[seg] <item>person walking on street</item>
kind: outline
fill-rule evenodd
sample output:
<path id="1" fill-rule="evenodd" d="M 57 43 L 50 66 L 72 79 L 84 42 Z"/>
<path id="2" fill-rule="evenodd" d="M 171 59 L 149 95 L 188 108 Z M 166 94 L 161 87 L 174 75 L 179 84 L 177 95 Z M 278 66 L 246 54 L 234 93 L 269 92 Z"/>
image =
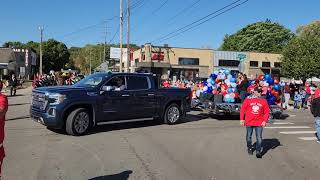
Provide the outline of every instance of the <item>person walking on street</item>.
<path id="1" fill-rule="evenodd" d="M 1 172 L 4 156 L 5 158 L 5 153 L 3 144 L 5 135 L 4 132 L 5 120 L 5 116 L 8 109 L 8 101 L 6 96 L 1 93 L 3 85 L 3 84 L 0 80 L 0 180 L 2 179 L 2 170 Z"/>
<path id="2" fill-rule="evenodd" d="M 18 85 L 18 81 L 15 74 L 12 74 L 12 76 L 9 81 L 9 85 L 11 86 L 10 90 L 10 94 L 11 96 L 15 96 L 16 94 L 16 89 Z"/>
<path id="3" fill-rule="evenodd" d="M 253 154 L 252 140 L 252 136 L 253 130 L 255 130 L 256 138 L 256 157 L 258 158 L 262 158 L 262 135 L 263 127 L 265 127 L 267 122 L 268 122 L 270 110 L 268 104 L 267 100 L 263 98 L 261 98 L 262 93 L 262 89 L 258 87 L 256 87 L 253 94 L 247 97 L 242 105 L 240 112 L 240 125 L 242 126 L 246 126 L 246 136 L 247 150 L 249 155 Z"/>
<path id="4" fill-rule="evenodd" d="M 314 98 L 313 99 L 311 103 L 311 112 L 315 118 L 315 124 L 316 132 L 317 142 L 320 143 L 320 88 L 318 88 L 315 92 Z"/>

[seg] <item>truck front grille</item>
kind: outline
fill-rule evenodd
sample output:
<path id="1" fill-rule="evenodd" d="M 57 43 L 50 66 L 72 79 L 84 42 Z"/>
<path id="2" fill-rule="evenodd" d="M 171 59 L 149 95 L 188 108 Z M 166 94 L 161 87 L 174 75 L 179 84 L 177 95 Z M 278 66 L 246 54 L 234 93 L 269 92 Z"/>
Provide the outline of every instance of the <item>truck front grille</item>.
<path id="1" fill-rule="evenodd" d="M 32 95 L 32 107 L 37 109 L 44 110 L 46 105 L 45 94 L 36 92 L 33 92 Z"/>

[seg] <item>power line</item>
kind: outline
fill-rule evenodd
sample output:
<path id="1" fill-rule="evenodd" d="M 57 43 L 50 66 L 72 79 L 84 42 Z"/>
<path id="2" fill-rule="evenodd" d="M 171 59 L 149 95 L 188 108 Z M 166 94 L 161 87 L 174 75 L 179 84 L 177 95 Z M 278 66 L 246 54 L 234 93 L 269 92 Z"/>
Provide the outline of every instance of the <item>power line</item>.
<path id="1" fill-rule="evenodd" d="M 175 21 L 171 21 L 173 20 L 177 17 L 186 12 L 192 8 L 200 2 L 202 0 L 197 0 L 195 1 L 191 4 L 188 6 L 184 8 L 172 17 L 170 19 L 168 24 L 171 24 Z"/>
<path id="2" fill-rule="evenodd" d="M 215 14 L 226 9 L 231 6 L 241 1 L 242 0 L 237 0 L 233 2 L 213 12 L 193 22 L 180 28 L 165 35 L 152 41 L 153 42 L 158 41 L 162 39 L 164 39 L 172 35 L 172 34 L 176 34 L 177 32 L 182 31 L 187 28 L 194 25 L 195 24 L 205 19 L 206 19 Z"/>
<path id="3" fill-rule="evenodd" d="M 110 21 L 113 20 L 119 16 L 113 16 L 113 17 L 100 22 L 96 24 L 91 25 L 83 27 L 69 33 L 65 34 L 61 36 L 58 36 L 58 38 L 65 38 L 67 37 L 83 31 L 94 28 L 105 23 L 106 21 Z"/>
<path id="4" fill-rule="evenodd" d="M 206 22 L 219 16 L 237 7 L 242 5 L 243 4 L 244 4 L 250 0 L 245 0 L 245 1 L 235 5 L 219 13 L 212 17 L 210 17 L 210 18 L 198 23 L 199 24 L 196 24 L 180 32 L 178 32 L 175 34 L 173 34 L 173 35 L 158 41 L 159 42 L 161 42 L 172 38 L 177 36 L 194 28 L 201 25 Z"/>
<path id="5" fill-rule="evenodd" d="M 162 4 L 151 13 L 152 15 L 159 11 L 159 10 L 167 4 L 169 0 L 165 0 Z"/>

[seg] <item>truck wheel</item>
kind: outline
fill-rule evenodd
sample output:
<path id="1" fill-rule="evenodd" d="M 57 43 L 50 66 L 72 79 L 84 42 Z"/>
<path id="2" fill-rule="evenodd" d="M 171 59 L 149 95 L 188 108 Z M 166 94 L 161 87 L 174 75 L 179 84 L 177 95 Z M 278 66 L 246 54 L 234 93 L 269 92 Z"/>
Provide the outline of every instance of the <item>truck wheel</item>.
<path id="1" fill-rule="evenodd" d="M 170 124 L 171 125 L 177 123 L 179 121 L 181 113 L 181 111 L 178 105 L 176 104 L 173 104 L 169 105 L 166 109 L 164 116 L 164 121 L 166 124 Z"/>
<path id="2" fill-rule="evenodd" d="M 77 136 L 85 134 L 88 130 L 90 126 L 90 115 L 87 109 L 83 108 L 79 108 L 77 109 L 76 109 L 69 114 L 66 121 L 66 132 L 71 135 Z"/>

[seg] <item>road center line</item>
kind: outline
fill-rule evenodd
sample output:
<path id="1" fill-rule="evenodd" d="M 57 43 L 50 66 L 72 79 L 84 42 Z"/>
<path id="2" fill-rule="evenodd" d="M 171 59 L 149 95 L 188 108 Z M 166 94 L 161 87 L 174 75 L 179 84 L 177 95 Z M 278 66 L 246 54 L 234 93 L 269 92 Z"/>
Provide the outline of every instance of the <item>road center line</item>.
<path id="1" fill-rule="evenodd" d="M 317 131 L 284 131 L 282 132 L 278 132 L 281 134 L 313 134 Z"/>

